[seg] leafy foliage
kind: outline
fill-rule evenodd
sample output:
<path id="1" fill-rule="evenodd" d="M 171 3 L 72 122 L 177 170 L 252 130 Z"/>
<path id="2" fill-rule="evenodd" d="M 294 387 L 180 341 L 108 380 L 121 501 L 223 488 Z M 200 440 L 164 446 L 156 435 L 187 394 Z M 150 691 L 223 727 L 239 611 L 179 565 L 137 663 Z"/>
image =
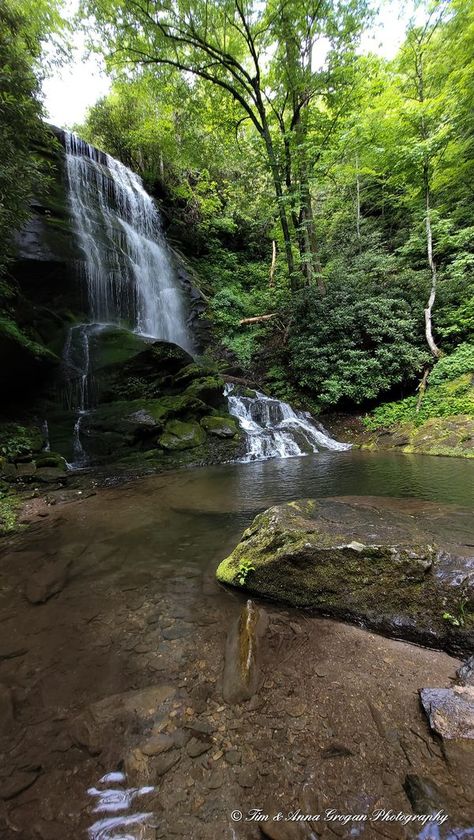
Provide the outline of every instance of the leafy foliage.
<path id="1" fill-rule="evenodd" d="M 474 377 L 474 344 L 463 343 L 459 346 L 454 353 L 439 360 L 430 374 L 429 381 L 430 386 L 437 385 L 446 380 L 452 380 L 466 373 L 471 373 Z"/>
<path id="2" fill-rule="evenodd" d="M 413 339 L 415 323 L 404 301 L 382 297 L 366 297 L 355 301 L 347 289 L 339 289 L 322 299 L 313 291 L 302 294 L 292 308 L 291 316 L 296 326 L 289 335 L 289 365 L 298 385 L 313 394 L 322 408 L 350 402 L 358 404 L 375 399 L 401 381 L 414 377 L 426 359 L 426 353 L 415 346 Z"/>
<path id="3" fill-rule="evenodd" d="M 474 391 L 471 374 L 466 374 L 451 381 L 446 381 L 428 388 L 420 403 L 417 397 L 413 396 L 400 401 L 381 405 L 370 416 L 364 419 L 367 429 L 374 430 L 404 423 L 412 423 L 417 426 L 429 419 L 437 417 L 446 417 L 458 414 L 474 417 Z"/>

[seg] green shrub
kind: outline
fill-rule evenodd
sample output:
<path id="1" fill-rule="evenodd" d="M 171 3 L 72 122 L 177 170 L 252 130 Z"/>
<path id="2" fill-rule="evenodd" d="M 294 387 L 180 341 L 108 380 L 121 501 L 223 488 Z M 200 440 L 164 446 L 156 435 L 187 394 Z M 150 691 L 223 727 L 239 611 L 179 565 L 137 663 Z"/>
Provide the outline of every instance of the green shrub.
<path id="1" fill-rule="evenodd" d="M 426 351 L 417 346 L 416 323 L 406 303 L 401 300 L 375 296 L 355 297 L 353 288 L 347 287 L 333 290 L 322 299 L 314 289 L 305 290 L 292 306 L 291 317 L 292 327 L 289 340 L 289 366 L 297 385 L 314 396 L 321 407 L 333 407 L 344 402 L 358 404 L 374 399 L 394 386 L 412 380 L 427 359 Z"/>
<path id="2" fill-rule="evenodd" d="M 436 364 L 429 378 L 429 386 L 437 385 L 446 380 L 453 380 L 465 373 L 474 372 L 474 344 L 468 343 L 462 343 L 454 352 L 448 356 L 442 357 Z"/>
<path id="3" fill-rule="evenodd" d="M 413 396 L 397 402 L 387 403 L 380 406 L 369 416 L 365 420 L 365 425 L 370 431 L 405 423 L 413 423 L 417 426 L 432 418 L 456 415 L 463 415 L 474 416 L 474 391 L 470 374 L 465 374 L 452 381 L 443 382 L 439 385 L 429 387 L 424 395 L 417 413 L 418 397 Z"/>

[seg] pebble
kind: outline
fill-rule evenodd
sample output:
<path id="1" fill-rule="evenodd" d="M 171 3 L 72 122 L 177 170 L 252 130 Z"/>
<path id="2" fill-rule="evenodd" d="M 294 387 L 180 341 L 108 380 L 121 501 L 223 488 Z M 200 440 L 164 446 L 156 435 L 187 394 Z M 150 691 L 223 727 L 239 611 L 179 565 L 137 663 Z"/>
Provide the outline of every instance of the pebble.
<path id="1" fill-rule="evenodd" d="M 225 759 L 228 764 L 233 765 L 241 764 L 242 756 L 240 751 L 233 749 L 231 749 L 225 752 Z"/>
<path id="2" fill-rule="evenodd" d="M 174 739 L 168 735 L 161 733 L 152 736 L 151 738 L 140 747 L 142 753 L 148 756 L 153 756 L 158 755 L 171 749 L 174 745 Z"/>
<path id="3" fill-rule="evenodd" d="M 188 743 L 186 748 L 188 755 L 194 758 L 206 752 L 211 748 L 211 742 L 206 742 L 195 737 L 192 737 Z"/>
<path id="4" fill-rule="evenodd" d="M 181 758 L 181 753 L 178 749 L 167 752 L 159 756 L 154 766 L 157 775 L 161 776 L 168 772 Z"/>
<path id="5" fill-rule="evenodd" d="M 253 787 L 256 783 L 258 774 L 256 768 L 244 768 L 237 773 L 237 780 L 240 786 L 245 788 L 249 788 Z"/>

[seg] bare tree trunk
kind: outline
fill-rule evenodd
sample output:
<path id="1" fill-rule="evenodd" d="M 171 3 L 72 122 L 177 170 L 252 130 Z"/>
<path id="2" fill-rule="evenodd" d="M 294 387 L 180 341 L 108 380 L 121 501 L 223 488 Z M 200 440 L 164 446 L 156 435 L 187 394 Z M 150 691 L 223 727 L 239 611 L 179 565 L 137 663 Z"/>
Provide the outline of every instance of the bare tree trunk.
<path id="1" fill-rule="evenodd" d="M 424 371 L 422 379 L 418 387 L 419 394 L 416 408 L 416 412 L 419 413 L 421 405 L 426 389 L 428 377 L 431 369 L 427 366 Z"/>
<path id="2" fill-rule="evenodd" d="M 277 250 L 276 246 L 276 242 L 274 239 L 272 242 L 272 258 L 269 277 L 269 286 L 272 287 L 274 286 L 274 279 L 276 264 Z"/>
<path id="3" fill-rule="evenodd" d="M 433 250 L 430 199 L 429 176 L 426 164 L 425 166 L 424 178 L 425 184 L 426 208 L 426 224 L 427 252 L 428 262 L 431 273 L 431 288 L 429 297 L 426 308 L 424 309 L 425 327 L 425 335 L 427 343 L 432 354 L 437 359 L 442 355 L 434 340 L 432 332 L 432 310 L 436 299 L 437 281 L 437 276 L 436 265 L 433 256 Z"/>

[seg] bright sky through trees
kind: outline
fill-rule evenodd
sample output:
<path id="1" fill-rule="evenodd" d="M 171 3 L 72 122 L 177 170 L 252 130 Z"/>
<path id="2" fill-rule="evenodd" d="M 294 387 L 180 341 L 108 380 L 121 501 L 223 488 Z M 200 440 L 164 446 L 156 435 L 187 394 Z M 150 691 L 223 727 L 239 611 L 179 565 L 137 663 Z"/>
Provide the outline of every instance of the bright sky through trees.
<path id="1" fill-rule="evenodd" d="M 73 59 L 71 63 L 59 69 L 43 82 L 43 89 L 47 114 L 52 123 L 62 127 L 69 127 L 84 120 L 86 109 L 107 93 L 110 87 L 110 82 L 104 72 L 97 56 L 86 57 L 84 33 L 78 31 L 73 37 Z M 372 51 L 391 59 L 402 43 L 407 23 L 413 13 L 413 2 L 401 2 L 397 1 L 384 4 L 378 15 L 373 30 L 365 33 L 362 39 L 362 47 L 364 51 Z M 78 0 L 66 0 L 65 12 L 71 19 L 78 9 Z"/>

